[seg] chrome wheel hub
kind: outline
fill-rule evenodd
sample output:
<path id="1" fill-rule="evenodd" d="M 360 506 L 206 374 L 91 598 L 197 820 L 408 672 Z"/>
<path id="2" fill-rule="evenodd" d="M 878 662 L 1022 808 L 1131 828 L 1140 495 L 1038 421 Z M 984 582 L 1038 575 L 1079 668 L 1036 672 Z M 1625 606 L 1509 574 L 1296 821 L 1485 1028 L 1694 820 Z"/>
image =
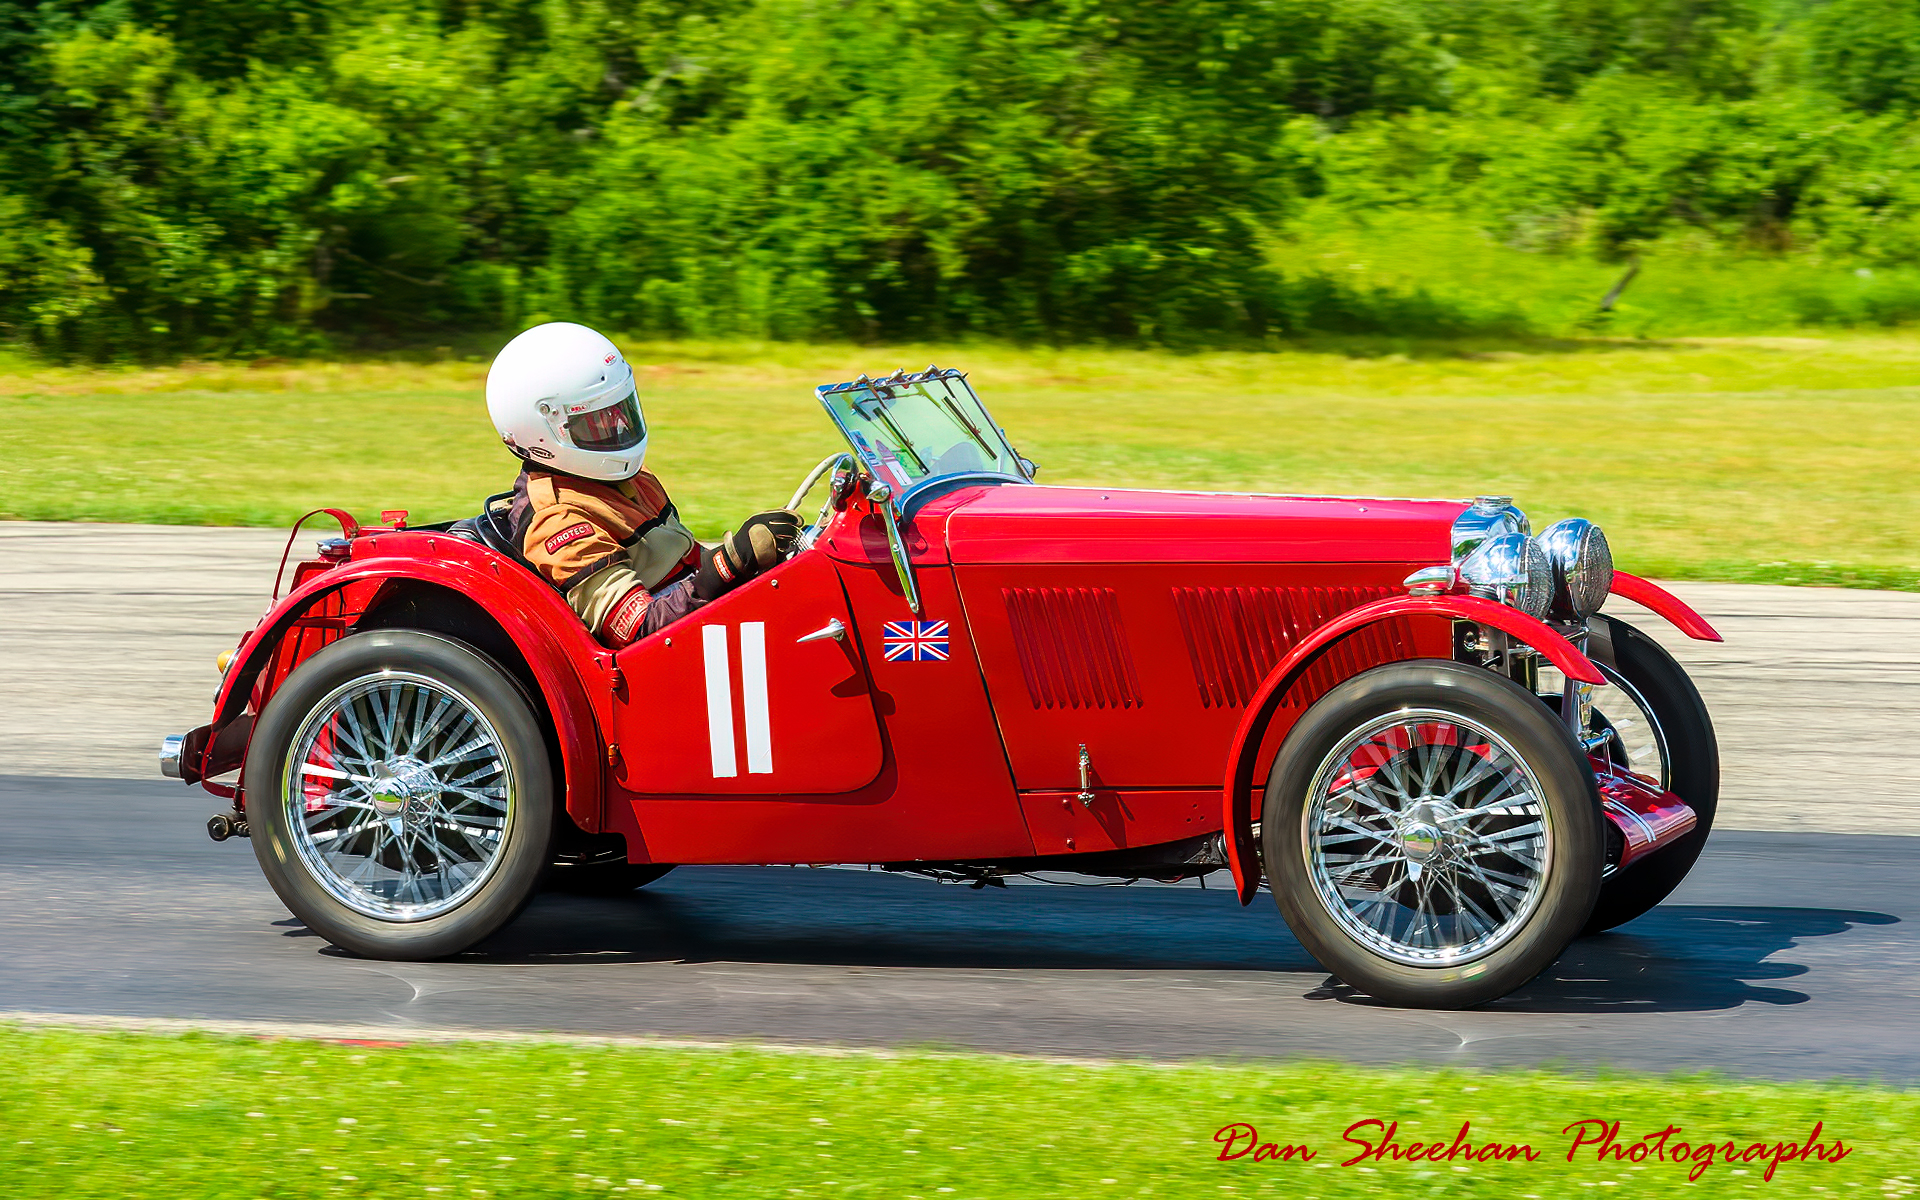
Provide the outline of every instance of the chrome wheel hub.
<path id="1" fill-rule="evenodd" d="M 282 800 L 301 864 L 331 895 L 357 912 L 385 920 L 416 921 L 442 915 L 469 899 L 495 871 L 514 813 L 512 772 L 497 732 L 473 703 L 443 682 L 404 672 L 385 672 L 342 685 L 313 708 L 295 735 L 282 786 Z"/>
<path id="2" fill-rule="evenodd" d="M 1400 847 L 1402 855 L 1410 861 L 1425 864 L 1445 855 L 1449 850 L 1446 834 L 1439 824 L 1419 819 L 1404 819 L 1396 824 L 1394 835 Z"/>
<path id="3" fill-rule="evenodd" d="M 1466 962 L 1489 954 L 1517 933 L 1538 906 L 1551 863 L 1552 829 L 1537 779 L 1515 751 L 1494 733 L 1454 714 L 1432 710 L 1404 710 L 1370 722 L 1337 743 L 1316 773 L 1303 816 L 1303 848 L 1316 895 L 1344 931 L 1377 954 L 1406 965 L 1441 966 Z"/>
<path id="4" fill-rule="evenodd" d="M 391 827 L 397 834 L 403 827 L 418 830 L 431 819 L 440 791 L 431 768 L 416 759 L 402 758 L 380 762 L 373 768 L 370 803 L 376 813 L 394 823 Z"/>

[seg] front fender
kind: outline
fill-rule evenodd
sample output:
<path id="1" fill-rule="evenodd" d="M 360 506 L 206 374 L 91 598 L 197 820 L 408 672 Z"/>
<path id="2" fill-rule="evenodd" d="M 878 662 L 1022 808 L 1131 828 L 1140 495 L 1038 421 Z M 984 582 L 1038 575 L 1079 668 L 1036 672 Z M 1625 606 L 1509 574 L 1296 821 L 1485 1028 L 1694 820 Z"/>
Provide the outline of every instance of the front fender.
<path id="1" fill-rule="evenodd" d="M 1722 642 L 1723 638 L 1700 614 L 1666 590 L 1642 578 L 1624 572 L 1614 571 L 1610 592 L 1649 609 L 1695 640 Z"/>
<path id="2" fill-rule="evenodd" d="M 1352 609 L 1320 627 L 1292 649 L 1276 665 L 1250 701 L 1229 749 L 1222 802 L 1226 852 L 1236 890 L 1243 905 L 1251 902 L 1261 879 L 1252 838 L 1253 779 L 1263 738 L 1285 694 L 1311 662 L 1332 643 L 1362 627 L 1391 617 L 1440 616 L 1492 626 L 1540 652 L 1569 679 L 1600 685 L 1605 680 L 1591 660 L 1547 624 L 1506 605 L 1472 596 L 1394 596 Z"/>
<path id="3" fill-rule="evenodd" d="M 311 577 L 272 608 L 234 654 L 216 702 L 212 729 L 216 732 L 242 714 L 258 676 L 287 632 L 330 596 L 356 584 L 416 581 L 455 590 L 480 606 L 504 631 L 525 659 L 553 721 L 564 768 L 566 809 L 589 832 L 601 827 L 603 787 L 598 720 L 583 671 L 597 664 L 606 670 L 599 689 L 611 695 L 612 658 L 597 646 L 558 596 L 519 565 L 458 539 L 438 537 L 425 549 L 446 551 L 450 557 L 417 557 L 402 553 L 361 557 Z M 427 539 L 429 534 L 386 534 L 380 540 Z"/>

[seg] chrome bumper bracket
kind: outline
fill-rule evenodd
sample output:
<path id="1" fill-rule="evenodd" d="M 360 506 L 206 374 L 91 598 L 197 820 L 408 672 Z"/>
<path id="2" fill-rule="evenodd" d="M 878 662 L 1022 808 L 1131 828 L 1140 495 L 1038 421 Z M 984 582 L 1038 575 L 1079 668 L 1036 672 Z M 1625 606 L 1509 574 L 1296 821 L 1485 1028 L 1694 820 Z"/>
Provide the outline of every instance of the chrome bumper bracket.
<path id="1" fill-rule="evenodd" d="M 165 777 L 175 779 L 183 778 L 181 764 L 185 739 L 185 735 L 167 735 L 162 740 L 158 753 L 160 773 Z"/>

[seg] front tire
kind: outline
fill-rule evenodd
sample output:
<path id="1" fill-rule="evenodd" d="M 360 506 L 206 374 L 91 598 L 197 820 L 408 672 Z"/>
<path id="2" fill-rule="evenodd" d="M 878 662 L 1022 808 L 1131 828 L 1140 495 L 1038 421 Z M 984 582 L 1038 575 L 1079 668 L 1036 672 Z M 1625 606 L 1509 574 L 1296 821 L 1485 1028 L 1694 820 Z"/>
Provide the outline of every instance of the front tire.
<path id="1" fill-rule="evenodd" d="M 1591 619 L 1596 633 L 1604 631 L 1610 653 L 1596 656 L 1610 686 L 1595 693 L 1596 721 L 1602 712 L 1625 737 L 1615 736 L 1615 761 L 1653 779 L 1692 808 L 1697 818 L 1694 829 L 1672 844 L 1604 878 L 1599 898 L 1583 932 L 1597 934 L 1642 916 L 1667 898 L 1687 876 L 1704 848 L 1715 819 L 1720 781 L 1720 762 L 1716 736 L 1705 704 L 1686 672 L 1659 644 L 1629 623 L 1598 614 Z"/>
<path id="2" fill-rule="evenodd" d="M 1527 689 L 1483 669 L 1436 659 L 1376 667 L 1337 686 L 1311 708 L 1285 740 L 1270 775 L 1262 817 L 1263 858 L 1276 903 L 1295 935 L 1328 971 L 1363 992 L 1396 1005 L 1462 1009 L 1521 988 L 1555 960 L 1586 922 L 1599 890 L 1604 851 L 1601 803 L 1591 771 L 1569 733 Z"/>
<path id="3" fill-rule="evenodd" d="M 376 960 L 419 960 L 448 956 L 474 945 L 512 920 L 531 897 L 547 864 L 553 817 L 553 775 L 537 717 L 519 687 L 492 661 L 461 641 L 412 630 L 379 630 L 346 637 L 315 654 L 293 672 L 271 698 L 252 737 L 244 773 L 253 846 L 264 873 L 283 902 L 305 925 L 337 946 Z"/>

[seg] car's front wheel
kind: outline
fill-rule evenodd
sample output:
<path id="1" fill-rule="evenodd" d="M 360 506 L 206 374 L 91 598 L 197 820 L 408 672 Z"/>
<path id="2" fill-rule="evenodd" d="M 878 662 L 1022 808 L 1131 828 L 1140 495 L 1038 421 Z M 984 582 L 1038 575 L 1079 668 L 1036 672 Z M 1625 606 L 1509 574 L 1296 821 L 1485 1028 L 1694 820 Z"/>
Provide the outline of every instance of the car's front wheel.
<path id="1" fill-rule="evenodd" d="M 1286 738 L 1270 775 L 1262 818 L 1263 857 L 1276 902 L 1297 937 L 1334 976 L 1379 999 L 1416 1007 L 1459 1008 L 1486 1002 L 1522 986 L 1555 960 L 1585 924 L 1599 891 L 1604 851 L 1602 811 L 1592 772 L 1570 735 L 1529 691 L 1486 670 L 1436 659 L 1381 666 L 1340 684 L 1313 706 Z"/>
<path id="2" fill-rule="evenodd" d="M 1696 826 L 1682 838 L 1623 869 L 1608 873 L 1585 932 L 1598 933 L 1638 918 L 1666 899 L 1687 877 L 1709 837 L 1718 806 L 1720 764 L 1716 736 L 1706 706 L 1687 673 L 1659 644 L 1629 623 L 1602 614 L 1591 618 L 1596 632 L 1605 634 L 1605 651 L 1596 657 L 1609 685 L 1594 694 L 1594 721 L 1612 732 L 1610 752 L 1617 765 L 1647 777 L 1679 797 L 1695 811 Z"/>
<path id="3" fill-rule="evenodd" d="M 546 866 L 553 819 L 553 779 L 538 720 L 518 686 L 490 659 L 460 641 L 412 630 L 380 630 L 343 638 L 302 663 L 272 696 L 253 735 L 244 774 L 253 846 L 272 888 L 295 915 L 329 942 L 367 957 L 396 960 L 432 959 L 464 950 L 509 922 L 531 897 Z"/>

